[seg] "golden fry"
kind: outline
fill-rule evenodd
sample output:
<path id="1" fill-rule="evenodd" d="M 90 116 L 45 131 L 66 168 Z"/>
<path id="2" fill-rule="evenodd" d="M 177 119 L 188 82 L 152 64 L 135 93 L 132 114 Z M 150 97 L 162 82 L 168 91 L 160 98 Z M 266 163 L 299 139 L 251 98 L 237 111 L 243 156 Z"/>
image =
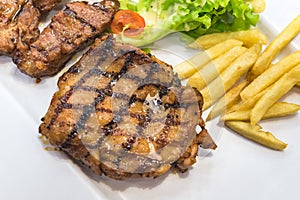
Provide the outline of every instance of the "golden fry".
<path id="1" fill-rule="evenodd" d="M 211 82 L 217 77 L 219 76 L 222 71 L 226 68 L 239 56 L 247 50 L 245 47 L 240 46 L 236 46 L 229 51 L 223 55 L 220 56 L 214 60 L 205 65 L 202 69 L 195 73 L 189 78 L 188 83 L 189 85 L 198 89 L 199 90 L 203 89 L 203 88 Z"/>
<path id="2" fill-rule="evenodd" d="M 243 42 L 245 46 L 250 47 L 254 44 L 258 43 L 263 44 L 267 44 L 268 42 L 268 38 L 256 28 L 253 28 L 253 29 L 242 31 L 231 32 L 215 33 L 202 36 L 196 39 L 193 43 L 189 44 L 189 47 L 197 49 L 207 49 L 212 47 L 213 46 L 229 39 L 233 39 L 242 41 Z"/>
<path id="3" fill-rule="evenodd" d="M 248 83 L 247 81 L 243 81 L 233 88 L 228 91 L 213 107 L 208 115 L 206 119 L 206 121 L 208 121 L 216 117 L 226 110 L 227 109 L 228 109 L 235 104 L 237 104 L 240 100 L 240 95 L 239 95 L 242 90 Z"/>
<path id="4" fill-rule="evenodd" d="M 256 125 L 252 125 L 248 122 L 236 121 L 226 121 L 225 123 L 227 127 L 228 127 L 236 132 L 242 136 L 260 144 L 273 149 L 276 150 L 284 150 L 287 146 L 287 144 L 276 138 L 272 133 L 263 131 L 261 125 L 260 127 L 257 123 Z"/>
<path id="5" fill-rule="evenodd" d="M 247 110 L 252 109 L 258 100 L 267 92 L 271 86 L 269 86 L 269 88 L 267 88 L 262 91 L 251 98 L 248 98 L 250 99 L 240 101 L 238 104 L 232 106 L 228 111 L 229 112 L 227 113 L 232 112 L 239 110 Z"/>
<path id="6" fill-rule="evenodd" d="M 298 111 L 300 110 L 300 105 L 291 103 L 283 102 L 277 102 L 268 109 L 264 115 L 262 119 L 266 119 L 280 117 L 286 116 L 294 114 Z M 239 110 L 234 112 L 228 113 L 227 113 L 220 118 L 220 121 L 250 121 L 250 117 L 251 111 L 250 109 L 248 110 Z"/>
<path id="7" fill-rule="evenodd" d="M 261 50 L 261 44 L 255 44 L 244 53 L 240 56 L 227 68 L 220 74 L 220 76 L 213 81 L 206 87 L 200 91 L 202 94 L 204 98 L 204 102 L 203 109 L 204 110 L 208 108 L 219 98 L 224 95 L 225 92 L 227 91 L 251 68 L 253 64 L 256 60 Z"/>
<path id="8" fill-rule="evenodd" d="M 263 119 L 266 119 L 278 117 L 282 117 L 294 114 L 300 110 L 300 105 L 298 104 L 291 103 L 285 102 L 277 102 L 269 109 L 267 111 L 263 117 Z"/>
<path id="9" fill-rule="evenodd" d="M 262 96 L 255 105 L 251 112 L 250 117 L 250 121 L 253 125 L 258 123 L 262 118 L 268 109 L 275 103 L 285 94 L 291 89 L 292 89 L 295 84 L 300 81 L 300 65 L 297 65 L 297 66 L 283 76 L 271 87 L 269 91 Z"/>
<path id="10" fill-rule="evenodd" d="M 272 61 L 279 52 L 300 32 L 300 15 L 298 15 L 293 21 L 289 23 L 287 27 L 272 41 L 264 51 L 255 64 L 252 69 L 250 73 L 249 78 L 251 80 L 258 76 L 262 73 L 268 68 Z"/>
<path id="11" fill-rule="evenodd" d="M 203 51 L 189 59 L 175 66 L 174 67 L 174 71 L 178 73 L 178 76 L 181 80 L 189 77 L 199 70 L 209 62 L 219 56 L 223 54 L 231 49 L 236 46 L 241 46 L 243 43 L 241 41 L 235 40 L 227 40 L 223 42 L 218 44 L 210 48 L 205 51 Z"/>
<path id="12" fill-rule="evenodd" d="M 300 63 L 300 50 L 297 51 L 287 56 L 262 73 L 262 74 L 252 81 L 241 93 L 241 99 L 246 100 L 253 97 L 253 96 L 269 86 L 275 82 L 284 74 L 288 72 L 294 67 Z"/>

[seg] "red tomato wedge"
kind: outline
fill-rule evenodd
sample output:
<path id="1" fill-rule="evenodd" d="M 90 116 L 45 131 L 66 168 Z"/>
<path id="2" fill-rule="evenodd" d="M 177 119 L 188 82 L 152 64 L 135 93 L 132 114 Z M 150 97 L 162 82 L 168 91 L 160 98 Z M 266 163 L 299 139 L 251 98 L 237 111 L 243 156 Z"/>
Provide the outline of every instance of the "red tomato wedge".
<path id="1" fill-rule="evenodd" d="M 123 33 L 126 36 L 134 36 L 139 34 L 144 31 L 145 23 L 144 18 L 137 13 L 131 10 L 119 10 L 115 15 L 113 20 L 111 24 L 111 28 L 112 32 L 118 34 L 122 32 L 125 26 L 125 29 Z"/>

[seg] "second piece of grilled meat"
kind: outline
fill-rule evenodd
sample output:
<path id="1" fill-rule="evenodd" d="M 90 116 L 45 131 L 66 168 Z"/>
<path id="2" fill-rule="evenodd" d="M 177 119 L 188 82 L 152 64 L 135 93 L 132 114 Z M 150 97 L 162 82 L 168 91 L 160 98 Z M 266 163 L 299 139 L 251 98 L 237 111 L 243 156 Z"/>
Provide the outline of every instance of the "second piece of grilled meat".
<path id="1" fill-rule="evenodd" d="M 6 0 L 0 2 L 0 55 L 5 55 L 12 56 L 15 52 L 17 45 L 27 45 L 31 43 L 37 39 L 39 35 L 39 31 L 38 27 L 40 15 L 40 13 L 38 9 L 34 7 L 31 0 Z"/>
<path id="2" fill-rule="evenodd" d="M 14 62 L 22 72 L 32 77 L 37 78 L 54 75 L 61 70 L 64 65 L 71 57 L 74 53 L 84 48 L 105 30 L 111 21 L 115 12 L 118 8 L 118 4 L 113 0 L 105 0 L 98 3 L 89 4 L 86 2 L 74 2 L 68 3 L 64 9 L 60 11 L 53 17 L 51 22 L 42 32 L 37 40 L 31 44 L 20 47 L 13 58 Z"/>
<path id="3" fill-rule="evenodd" d="M 139 49 L 130 45 L 116 43 L 113 37 L 109 36 L 102 41 L 98 39 L 88 52 L 60 78 L 58 83 L 59 91 L 54 94 L 49 108 L 39 128 L 40 133 L 48 138 L 51 144 L 58 147 L 80 163 L 86 165 L 99 175 L 104 174 L 115 179 L 124 179 L 132 177 L 154 177 L 159 176 L 169 171 L 173 166 L 185 171 L 195 163 L 199 145 L 205 148 L 216 148 L 215 144 L 205 129 L 203 121 L 201 117 L 203 100 L 201 94 L 196 90 L 188 86 L 182 86 L 177 76 L 173 74 L 171 66 L 145 53 Z M 195 129 L 198 124 L 203 130 L 198 134 Z"/>

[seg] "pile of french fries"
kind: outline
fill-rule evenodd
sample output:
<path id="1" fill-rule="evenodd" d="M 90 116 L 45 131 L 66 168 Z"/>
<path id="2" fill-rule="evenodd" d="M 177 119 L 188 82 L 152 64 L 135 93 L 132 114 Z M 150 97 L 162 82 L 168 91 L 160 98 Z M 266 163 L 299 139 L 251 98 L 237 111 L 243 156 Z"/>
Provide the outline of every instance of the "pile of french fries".
<path id="1" fill-rule="evenodd" d="M 281 50 L 292 41 L 295 36 L 300 32 L 300 14 L 271 42 L 268 45 L 268 38 L 256 28 L 250 30 L 227 33 L 218 33 L 202 36 L 198 38 L 189 46 L 193 48 L 202 49 L 200 53 L 174 67 L 174 71 L 177 72 L 180 79 L 187 79 L 189 85 L 196 88 L 202 93 L 204 100 L 203 111 L 212 107 L 207 117 L 207 121 L 219 116 L 221 121 L 224 121 L 225 125 L 239 134 L 260 144 L 276 150 L 282 150 L 286 148 L 287 144 L 275 137 L 272 133 L 262 130 L 262 127 L 258 124 L 261 120 L 265 119 L 285 116 L 293 114 L 300 110 L 300 105 L 287 102 L 278 101 L 295 86 L 300 86 L 300 50 L 296 51 L 275 63 L 276 57 Z M 262 52 L 262 45 L 267 45 L 265 49 Z"/>

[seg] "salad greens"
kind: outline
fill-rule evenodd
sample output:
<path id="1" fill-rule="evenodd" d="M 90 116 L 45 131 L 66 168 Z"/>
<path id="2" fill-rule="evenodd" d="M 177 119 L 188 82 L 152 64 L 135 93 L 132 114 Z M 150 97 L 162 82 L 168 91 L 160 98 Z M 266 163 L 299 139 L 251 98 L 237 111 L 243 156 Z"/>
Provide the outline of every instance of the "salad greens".
<path id="1" fill-rule="evenodd" d="M 133 37 L 127 37 L 123 34 L 117 35 L 118 39 L 124 42 L 130 43 L 136 46 L 143 46 L 151 43 L 173 32 L 181 32 L 188 35 L 190 37 L 195 38 L 205 34 L 220 32 L 244 30 L 256 25 L 259 19 L 259 15 L 253 11 L 253 9 L 250 4 L 243 0 L 119 0 L 120 4 L 120 9 L 128 10 L 132 10 L 140 14 L 144 18 L 146 25 L 143 32 Z"/>

